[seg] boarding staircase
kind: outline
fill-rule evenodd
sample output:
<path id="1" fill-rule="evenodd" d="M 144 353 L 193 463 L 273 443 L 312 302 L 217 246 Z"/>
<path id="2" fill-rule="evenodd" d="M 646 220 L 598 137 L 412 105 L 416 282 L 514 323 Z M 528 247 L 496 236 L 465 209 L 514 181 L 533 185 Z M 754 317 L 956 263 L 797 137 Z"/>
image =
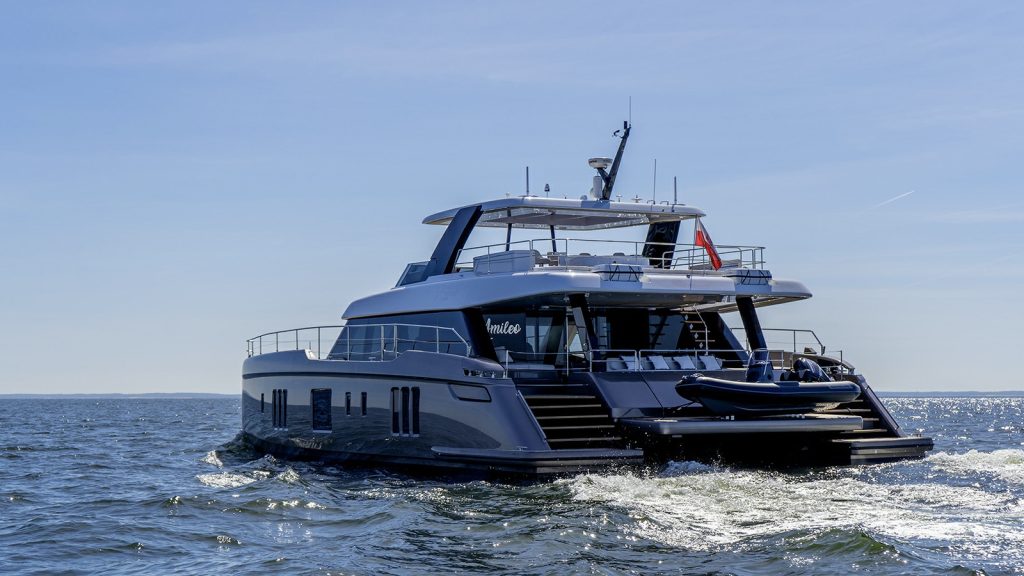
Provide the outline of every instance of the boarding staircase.
<path id="1" fill-rule="evenodd" d="M 854 464 L 859 463 L 880 462 L 910 458 L 922 458 L 933 448 L 933 439 L 925 437 L 905 435 L 871 389 L 861 381 L 863 393 L 855 400 L 821 412 L 826 414 L 849 415 L 860 416 L 864 423 L 862 429 L 842 432 L 832 442 L 842 456 L 844 463 Z"/>
<path id="2" fill-rule="evenodd" d="M 616 449 L 624 447 L 623 438 L 619 435 L 608 409 L 587 385 L 558 383 L 544 384 L 533 383 L 518 387 L 542 430 L 551 449 Z"/>

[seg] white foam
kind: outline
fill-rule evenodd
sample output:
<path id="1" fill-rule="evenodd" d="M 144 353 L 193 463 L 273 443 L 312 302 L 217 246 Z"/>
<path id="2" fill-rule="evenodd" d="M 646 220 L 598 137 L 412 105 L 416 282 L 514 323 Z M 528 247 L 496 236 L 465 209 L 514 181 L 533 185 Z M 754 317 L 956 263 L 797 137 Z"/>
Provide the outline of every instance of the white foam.
<path id="1" fill-rule="evenodd" d="M 935 483 L 903 484 L 876 484 L 871 474 L 885 473 L 884 469 L 866 473 L 848 469 L 810 478 L 759 471 L 721 469 L 684 464 L 666 468 L 667 475 L 645 477 L 632 474 L 579 476 L 565 481 L 576 499 L 606 502 L 626 510 L 633 523 L 621 529 L 638 537 L 688 549 L 706 550 L 791 531 L 818 531 L 830 529 L 862 529 L 872 533 L 904 539 L 933 538 L 955 543 L 964 550 L 995 542 L 1006 552 L 1024 556 L 1024 532 L 1013 528 L 1024 522 L 1019 503 L 1011 494 L 990 493 L 978 486 L 952 486 Z"/>
<path id="2" fill-rule="evenodd" d="M 208 451 L 200 461 L 204 463 L 212 465 L 218 468 L 223 468 L 223 462 L 219 458 L 216 451 Z"/>
<path id="3" fill-rule="evenodd" d="M 943 452 L 936 453 L 927 458 L 928 462 L 937 468 L 958 474 L 972 474 L 978 472 L 983 472 L 995 475 L 1008 482 L 1019 484 L 1024 484 L 1024 450 L 1016 449 L 1002 449 L 989 452 L 973 450 L 965 453 L 954 454 Z"/>
<path id="4" fill-rule="evenodd" d="M 216 488 L 235 488 L 253 483 L 257 478 L 238 473 L 226 472 L 199 474 L 197 478 L 202 484 Z"/>

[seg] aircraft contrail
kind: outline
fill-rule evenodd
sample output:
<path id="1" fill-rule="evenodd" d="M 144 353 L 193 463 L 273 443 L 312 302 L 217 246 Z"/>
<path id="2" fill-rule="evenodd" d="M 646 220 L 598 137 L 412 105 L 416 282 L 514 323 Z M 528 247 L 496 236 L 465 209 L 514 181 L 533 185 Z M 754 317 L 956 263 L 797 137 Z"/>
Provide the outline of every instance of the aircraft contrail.
<path id="1" fill-rule="evenodd" d="M 908 196 L 914 193 L 914 190 L 901 194 L 875 205 L 870 208 L 871 210 L 879 208 L 883 206 L 891 203 Z"/>

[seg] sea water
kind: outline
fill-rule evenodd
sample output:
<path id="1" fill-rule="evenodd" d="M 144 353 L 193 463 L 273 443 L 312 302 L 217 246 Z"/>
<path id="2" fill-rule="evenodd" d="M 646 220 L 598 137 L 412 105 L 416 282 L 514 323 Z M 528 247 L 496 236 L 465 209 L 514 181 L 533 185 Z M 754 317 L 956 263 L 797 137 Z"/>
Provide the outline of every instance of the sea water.
<path id="1" fill-rule="evenodd" d="M 404 574 L 440 572 L 530 574 L 1024 574 L 1024 398 L 892 398 L 885 401 L 905 428 L 933 435 L 937 448 L 927 459 L 892 464 L 805 470 L 769 471 L 681 461 L 654 468 L 579 475 L 546 482 L 514 483 L 412 477 L 392 472 L 290 462 L 256 454 L 234 441 L 241 419 L 238 399 L 0 399 L 0 574 L 273 574 Z"/>

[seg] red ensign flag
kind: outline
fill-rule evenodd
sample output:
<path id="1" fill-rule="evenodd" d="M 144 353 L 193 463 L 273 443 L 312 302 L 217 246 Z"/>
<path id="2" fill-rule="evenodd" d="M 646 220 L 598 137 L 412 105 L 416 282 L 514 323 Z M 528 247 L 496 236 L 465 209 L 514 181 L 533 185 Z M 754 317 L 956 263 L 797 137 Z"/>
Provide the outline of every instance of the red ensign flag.
<path id="1" fill-rule="evenodd" d="M 706 251 L 713 267 L 716 271 L 721 268 L 722 262 L 719 256 L 710 236 L 699 219 L 695 223 L 695 245 L 703 247 Z"/>

